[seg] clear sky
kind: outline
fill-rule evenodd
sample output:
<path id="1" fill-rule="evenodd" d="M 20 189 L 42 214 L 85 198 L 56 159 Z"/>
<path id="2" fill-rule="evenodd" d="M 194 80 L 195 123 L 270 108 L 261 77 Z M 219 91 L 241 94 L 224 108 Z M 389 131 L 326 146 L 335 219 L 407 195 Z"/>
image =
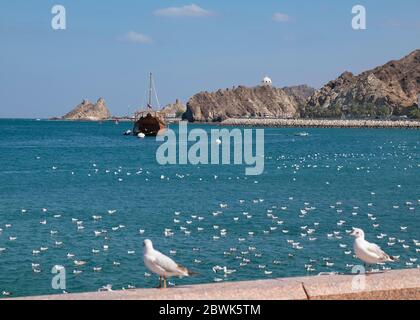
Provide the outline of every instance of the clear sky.
<path id="1" fill-rule="evenodd" d="M 60 116 L 70 110 L 85 98 L 96 101 L 97 97 L 104 96 L 113 115 L 123 115 L 144 104 L 149 72 L 154 72 L 161 105 L 180 99 L 184 102 L 195 93 L 205 90 L 209 91 L 241 84 L 251 86 L 258 84 L 264 75 L 269 75 L 277 87 L 304 83 L 317 88 L 347 70 L 356 73 L 401 57 L 420 47 L 420 0 L 261 0 L 257 1 L 221 0 L 62 0 L 58 1 L 36 0 L 1 0 L 0 5 L 0 117 L 26 117 L 30 118 Z M 358 4 L 365 5 L 367 12 L 367 30 L 356 31 L 351 28 L 352 7 Z M 66 30 L 53 30 L 51 8 L 59 3 L 66 8 Z"/>

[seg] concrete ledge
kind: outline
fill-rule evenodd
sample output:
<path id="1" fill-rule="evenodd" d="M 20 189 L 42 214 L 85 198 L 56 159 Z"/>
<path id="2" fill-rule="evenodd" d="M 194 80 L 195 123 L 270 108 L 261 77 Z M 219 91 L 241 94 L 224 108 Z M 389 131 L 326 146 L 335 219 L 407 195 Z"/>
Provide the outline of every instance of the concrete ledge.
<path id="1" fill-rule="evenodd" d="M 415 300 L 420 300 L 420 269 L 388 271 L 383 273 L 371 274 L 357 278 L 353 275 L 334 275 L 265 280 L 196 285 L 165 289 L 140 289 L 123 291 L 101 292 L 34 297 L 18 298 L 18 300 L 149 300 L 323 300 L 340 299 L 344 300 L 367 299 L 373 300 L 377 299 L 394 300 L 408 299 Z M 364 289 L 356 289 L 361 287 L 364 282 Z"/>
<path id="2" fill-rule="evenodd" d="M 420 269 L 413 269 L 409 270 L 388 271 L 384 273 L 370 274 L 357 278 L 351 275 L 347 276 L 332 276 L 304 278 L 302 280 L 303 285 L 308 295 L 309 299 L 316 300 L 336 299 L 357 300 L 363 299 L 390 300 L 402 299 L 407 300 L 420 299 Z M 364 289 L 357 289 L 362 288 L 364 282 Z"/>

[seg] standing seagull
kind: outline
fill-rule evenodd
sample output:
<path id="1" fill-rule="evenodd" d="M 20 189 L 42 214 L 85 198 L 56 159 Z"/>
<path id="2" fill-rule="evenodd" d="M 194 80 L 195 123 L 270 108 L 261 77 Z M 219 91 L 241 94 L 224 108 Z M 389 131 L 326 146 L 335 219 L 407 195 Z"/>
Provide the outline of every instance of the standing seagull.
<path id="1" fill-rule="evenodd" d="M 389 262 L 395 262 L 396 258 L 388 255 L 383 251 L 381 249 L 378 245 L 371 243 L 365 240 L 365 235 L 363 230 L 357 228 L 353 228 L 353 230 L 350 235 L 355 237 L 354 246 L 354 251 L 357 257 L 361 260 L 366 264 L 375 264 Z"/>
<path id="2" fill-rule="evenodd" d="M 164 288 L 168 287 L 166 282 L 167 277 L 186 277 L 191 276 L 196 274 L 186 268 L 178 264 L 169 257 L 154 249 L 153 247 L 152 240 L 146 239 L 143 243 L 144 250 L 143 251 L 143 259 L 145 264 L 148 269 L 159 276 L 159 284 L 158 288 L 162 288 L 162 279 L 163 279 Z"/>

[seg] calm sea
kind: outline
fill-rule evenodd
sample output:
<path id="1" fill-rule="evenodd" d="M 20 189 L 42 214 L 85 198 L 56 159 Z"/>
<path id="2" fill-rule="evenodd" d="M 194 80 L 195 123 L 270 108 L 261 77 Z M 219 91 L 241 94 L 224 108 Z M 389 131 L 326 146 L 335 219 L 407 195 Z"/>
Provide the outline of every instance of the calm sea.
<path id="1" fill-rule="evenodd" d="M 62 293 L 51 286 L 53 265 L 65 266 L 67 292 L 95 291 L 109 283 L 115 290 L 132 286 L 139 288 L 157 286 L 157 277 L 149 275 L 142 262 L 142 240 L 150 238 L 157 249 L 200 274 L 192 279 L 171 279 L 176 285 L 310 275 L 326 272 L 349 273 L 357 261 L 352 254 L 352 239 L 345 233 L 353 227 L 364 228 L 368 240 L 377 243 L 390 254 L 400 256 L 399 262 L 384 268 L 418 268 L 420 229 L 420 131 L 391 129 L 305 129 L 310 135 L 306 137 L 295 136 L 301 129 L 265 129 L 265 172 L 257 177 L 245 176 L 244 165 L 199 166 L 185 165 L 163 166 L 157 164 L 155 154 L 160 143 L 153 138 L 141 139 L 121 135 L 124 131 L 132 128 L 130 124 L 37 121 L 29 120 L 0 120 L 0 295 L 4 291 L 16 296 Z M 227 267 L 228 272 L 213 272 L 214 266 Z M 87 262 L 82 266 L 76 266 L 75 260 Z M 211 126 L 200 126 L 208 131 Z"/>

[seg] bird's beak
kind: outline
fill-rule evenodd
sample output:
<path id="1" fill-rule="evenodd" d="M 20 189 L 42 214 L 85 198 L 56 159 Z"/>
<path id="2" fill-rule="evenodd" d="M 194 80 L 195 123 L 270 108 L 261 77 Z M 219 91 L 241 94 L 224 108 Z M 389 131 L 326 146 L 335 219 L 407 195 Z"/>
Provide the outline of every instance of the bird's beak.
<path id="1" fill-rule="evenodd" d="M 355 236 L 355 229 L 353 229 L 353 230 L 350 234 L 350 236 Z"/>

